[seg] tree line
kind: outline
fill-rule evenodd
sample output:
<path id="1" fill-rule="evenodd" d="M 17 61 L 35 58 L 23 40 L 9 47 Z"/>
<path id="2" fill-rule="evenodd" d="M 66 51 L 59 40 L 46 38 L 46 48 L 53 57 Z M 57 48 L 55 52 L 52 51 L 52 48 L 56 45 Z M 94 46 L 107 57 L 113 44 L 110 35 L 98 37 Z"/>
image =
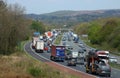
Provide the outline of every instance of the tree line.
<path id="1" fill-rule="evenodd" d="M 6 2 L 3 0 L 1 0 L 0 3 L 0 54 L 4 54 L 4 55 L 13 53 L 14 51 L 15 53 L 16 47 L 17 46 L 19 45 L 21 41 L 28 40 L 32 32 L 35 31 L 44 32 L 47 27 L 42 23 L 36 22 L 29 19 L 25 18 L 25 8 L 20 6 L 19 4 L 14 4 L 10 5 L 10 3 L 8 6 L 7 2 Z"/>

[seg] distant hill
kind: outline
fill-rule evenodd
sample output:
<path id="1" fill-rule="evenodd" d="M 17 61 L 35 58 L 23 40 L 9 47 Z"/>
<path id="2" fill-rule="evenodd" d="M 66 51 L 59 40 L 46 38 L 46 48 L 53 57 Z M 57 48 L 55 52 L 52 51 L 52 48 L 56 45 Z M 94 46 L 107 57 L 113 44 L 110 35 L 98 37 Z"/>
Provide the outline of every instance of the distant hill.
<path id="1" fill-rule="evenodd" d="M 100 10 L 86 11 L 72 11 L 68 10 L 62 11 L 58 11 L 50 13 L 42 14 L 36 15 L 38 14 L 27 14 L 26 17 L 31 19 L 38 20 L 39 20 L 47 24 L 58 26 L 62 26 L 66 25 L 68 26 L 72 26 L 79 23 L 83 22 L 87 22 L 97 19 L 111 17 L 120 17 L 120 9 L 116 9 L 114 10 Z"/>

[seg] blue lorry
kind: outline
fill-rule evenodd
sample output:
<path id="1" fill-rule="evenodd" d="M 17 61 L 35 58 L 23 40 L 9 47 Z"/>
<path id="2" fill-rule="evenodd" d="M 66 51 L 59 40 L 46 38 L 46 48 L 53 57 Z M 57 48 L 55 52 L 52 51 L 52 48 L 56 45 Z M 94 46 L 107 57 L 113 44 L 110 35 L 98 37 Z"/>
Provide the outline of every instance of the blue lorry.
<path id="1" fill-rule="evenodd" d="M 65 56 L 65 46 L 62 45 L 58 46 L 60 45 L 55 46 L 57 45 L 52 45 L 51 48 L 51 54 L 50 59 L 54 61 L 60 61 L 64 62 Z"/>

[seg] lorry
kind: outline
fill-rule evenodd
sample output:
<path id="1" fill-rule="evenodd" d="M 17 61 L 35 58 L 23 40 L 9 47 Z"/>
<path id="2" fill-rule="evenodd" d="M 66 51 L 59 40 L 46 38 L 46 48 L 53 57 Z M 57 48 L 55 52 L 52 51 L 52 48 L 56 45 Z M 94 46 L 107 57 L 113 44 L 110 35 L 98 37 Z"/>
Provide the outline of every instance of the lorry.
<path id="1" fill-rule="evenodd" d="M 78 43 L 79 40 L 79 36 L 77 34 L 73 34 L 73 41 L 76 43 Z"/>
<path id="2" fill-rule="evenodd" d="M 69 49 L 67 49 L 65 53 L 65 58 L 66 60 L 73 59 L 77 59 L 78 57 L 78 52 L 77 51 L 73 51 Z"/>
<path id="3" fill-rule="evenodd" d="M 108 63 L 109 56 L 109 52 L 107 51 L 94 51 L 92 50 L 88 52 L 88 55 L 86 55 L 86 66 L 85 64 L 86 68 L 86 72 L 89 73 L 87 72 L 91 73 L 94 73 L 100 75 L 105 75 L 110 77 L 111 73 L 111 68 Z"/>
<path id="4" fill-rule="evenodd" d="M 61 45 L 52 45 L 51 48 L 51 52 L 50 59 L 54 61 L 60 61 L 64 62 L 65 56 L 65 46 Z"/>
<path id="5" fill-rule="evenodd" d="M 35 51 L 38 52 L 42 52 L 40 53 L 44 52 L 44 41 L 42 40 L 37 40 L 35 46 Z"/>
<path id="6" fill-rule="evenodd" d="M 84 60 L 85 54 L 83 50 L 82 49 L 78 51 L 78 56 L 76 60 L 76 63 L 79 64 L 84 65 Z"/>
<path id="7" fill-rule="evenodd" d="M 69 54 L 66 55 L 67 65 L 70 66 L 76 66 L 77 62 L 78 55 L 78 51 L 72 51 L 70 50 Z"/>
<path id="8" fill-rule="evenodd" d="M 37 42 L 39 39 L 39 37 L 32 37 L 32 48 L 35 49 L 36 40 Z"/>

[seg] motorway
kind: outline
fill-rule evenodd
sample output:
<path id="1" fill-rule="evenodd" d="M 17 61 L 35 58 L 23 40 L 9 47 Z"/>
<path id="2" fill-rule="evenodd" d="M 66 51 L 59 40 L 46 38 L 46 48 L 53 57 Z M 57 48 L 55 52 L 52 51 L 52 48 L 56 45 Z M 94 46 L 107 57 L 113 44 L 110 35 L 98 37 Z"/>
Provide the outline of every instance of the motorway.
<path id="1" fill-rule="evenodd" d="M 43 53 L 37 53 L 37 56 L 35 52 L 31 47 L 31 42 L 27 42 L 29 43 L 26 43 L 24 47 L 26 52 L 32 56 L 33 57 L 41 61 L 45 62 L 46 61 L 51 61 L 49 60 L 50 58 L 50 53 L 45 52 Z M 111 77 L 109 78 L 120 78 L 120 73 L 119 75 L 120 71 L 120 70 L 112 68 L 111 75 Z M 85 72 L 85 68 L 84 65 L 77 65 L 75 66 L 69 66 L 70 68 L 80 71 Z M 68 42 L 67 40 L 67 44 L 73 46 L 74 50 L 76 50 L 80 48 L 77 43 L 72 42 L 74 41 Z M 56 62 L 59 64 L 66 66 L 67 65 L 66 61 L 64 62 Z M 104 78 L 106 77 L 102 77 L 95 75 L 97 78 Z M 41 59 L 44 58 L 46 59 Z M 38 56 L 39 55 L 41 56 Z"/>

